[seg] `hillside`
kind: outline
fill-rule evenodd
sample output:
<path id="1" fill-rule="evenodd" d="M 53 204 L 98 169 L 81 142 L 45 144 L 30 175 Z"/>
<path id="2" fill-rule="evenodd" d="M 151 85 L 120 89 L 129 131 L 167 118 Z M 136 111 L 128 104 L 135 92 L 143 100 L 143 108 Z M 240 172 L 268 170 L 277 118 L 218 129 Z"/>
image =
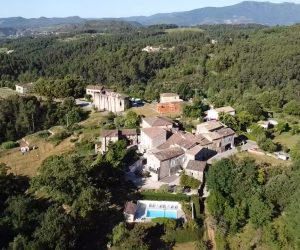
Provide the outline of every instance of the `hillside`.
<path id="1" fill-rule="evenodd" d="M 125 18 L 123 19 L 127 21 L 136 21 L 144 25 L 163 24 L 174 24 L 184 26 L 190 26 L 202 24 L 230 24 L 253 23 L 268 25 L 291 25 L 300 22 L 300 4 L 286 3 L 277 4 L 268 2 L 262 2 L 246 1 L 235 5 L 223 7 L 209 7 L 183 12 L 167 13 L 157 14 L 150 16 L 141 16 Z"/>

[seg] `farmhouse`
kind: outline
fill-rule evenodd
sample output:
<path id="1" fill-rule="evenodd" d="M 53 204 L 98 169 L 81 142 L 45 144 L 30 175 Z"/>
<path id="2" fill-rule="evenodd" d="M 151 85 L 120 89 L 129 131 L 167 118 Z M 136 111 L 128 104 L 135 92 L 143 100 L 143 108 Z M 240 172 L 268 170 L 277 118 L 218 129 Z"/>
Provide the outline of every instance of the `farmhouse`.
<path id="1" fill-rule="evenodd" d="M 222 113 L 229 114 L 234 116 L 236 112 L 235 113 L 235 109 L 229 106 L 225 107 L 224 107 L 208 110 L 207 113 L 207 117 L 206 117 L 208 121 L 211 120 L 219 120 L 219 115 Z"/>
<path id="2" fill-rule="evenodd" d="M 158 127 L 158 128 L 152 127 L 154 128 L 143 128 L 141 131 L 141 142 L 139 146 L 139 151 L 141 152 L 145 152 L 148 150 L 150 150 L 155 148 L 159 146 L 165 142 L 167 138 L 167 131 L 164 129 Z"/>
<path id="3" fill-rule="evenodd" d="M 123 130 L 104 130 L 101 132 L 101 136 L 99 138 L 99 143 L 96 143 L 95 148 L 96 153 L 101 152 L 99 153 L 103 153 L 106 152 L 108 147 L 110 143 L 114 143 L 122 139 L 127 141 L 129 146 L 131 146 L 138 145 L 139 141 L 139 137 L 138 133 L 136 129 L 125 129 Z"/>
<path id="4" fill-rule="evenodd" d="M 129 109 L 129 97 L 113 91 L 114 90 L 104 88 L 103 86 L 93 85 L 88 85 L 86 89 L 86 94 L 91 95 L 93 100 L 93 104 L 95 108 L 96 108 L 100 111 L 110 111 L 116 113 L 125 111 L 128 107 Z"/>
<path id="5" fill-rule="evenodd" d="M 209 121 L 198 125 L 197 128 L 196 134 L 208 140 L 211 144 L 209 148 L 219 153 L 222 152 L 226 151 L 226 150 L 234 147 L 234 139 L 236 135 L 234 131 L 230 128 L 227 127 L 223 124 L 217 121 Z"/>
<path id="6" fill-rule="evenodd" d="M 26 94 L 31 92 L 33 88 L 34 84 L 33 86 L 33 83 L 26 83 L 24 84 L 16 84 L 16 92 L 20 93 L 21 94 Z"/>
<path id="7" fill-rule="evenodd" d="M 187 164 L 185 171 L 186 174 L 193 177 L 197 179 L 202 183 L 204 178 L 204 172 L 206 168 L 206 162 L 204 161 L 198 161 L 190 160 Z"/>
<path id="8" fill-rule="evenodd" d="M 179 170 L 180 170 L 185 160 L 185 154 L 184 150 L 179 147 L 170 147 L 172 148 L 165 149 L 149 155 L 147 158 L 147 164 L 146 168 L 148 169 L 151 174 L 152 179 L 157 181 L 165 177 L 173 175 Z"/>

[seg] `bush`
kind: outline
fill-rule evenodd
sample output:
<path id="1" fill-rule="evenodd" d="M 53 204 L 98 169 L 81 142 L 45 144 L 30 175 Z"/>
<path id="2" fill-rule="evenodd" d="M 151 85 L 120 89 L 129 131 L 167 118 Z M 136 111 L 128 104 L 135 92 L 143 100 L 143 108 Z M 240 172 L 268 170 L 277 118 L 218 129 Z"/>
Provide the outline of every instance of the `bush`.
<path id="1" fill-rule="evenodd" d="M 200 185 L 202 183 L 198 180 L 192 177 L 185 174 L 183 174 L 180 179 L 180 185 L 184 187 L 189 187 L 193 189 L 197 189 Z"/>
<path id="2" fill-rule="evenodd" d="M 49 137 L 50 135 L 50 133 L 46 130 L 38 132 L 36 134 L 37 137 L 45 139 Z"/>
<path id="3" fill-rule="evenodd" d="M 63 140 L 70 136 L 70 134 L 68 132 L 64 131 L 57 133 L 50 137 L 48 140 L 50 142 L 56 146 L 60 144 Z"/>
<path id="4" fill-rule="evenodd" d="M 169 188 L 168 184 L 166 184 L 162 185 L 159 189 L 159 191 L 163 193 L 167 193 L 169 189 Z"/>
<path id="5" fill-rule="evenodd" d="M 1 147 L 6 150 L 8 149 L 12 149 L 13 148 L 18 147 L 19 144 L 16 142 L 12 141 L 8 141 L 3 143 L 2 143 Z"/>
<path id="6" fill-rule="evenodd" d="M 177 221 L 175 219 L 163 218 L 156 218 L 152 219 L 152 222 L 160 225 L 164 225 L 165 226 L 167 230 L 175 230 L 177 226 Z"/>
<path id="7" fill-rule="evenodd" d="M 190 199 L 190 197 L 186 195 L 182 194 L 178 194 L 164 193 L 158 193 L 151 191 L 145 191 L 141 193 L 143 199 L 150 200 L 156 200 L 173 201 L 189 201 Z"/>

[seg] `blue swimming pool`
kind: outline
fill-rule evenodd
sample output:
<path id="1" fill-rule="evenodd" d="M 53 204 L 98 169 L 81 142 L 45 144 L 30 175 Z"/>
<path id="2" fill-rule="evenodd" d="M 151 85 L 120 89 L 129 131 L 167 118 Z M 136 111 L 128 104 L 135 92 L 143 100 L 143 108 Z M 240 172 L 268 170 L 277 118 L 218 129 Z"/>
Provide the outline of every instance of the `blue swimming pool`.
<path id="1" fill-rule="evenodd" d="M 147 212 L 146 217 L 151 218 L 170 218 L 177 219 L 177 211 L 160 210 L 147 210 Z"/>

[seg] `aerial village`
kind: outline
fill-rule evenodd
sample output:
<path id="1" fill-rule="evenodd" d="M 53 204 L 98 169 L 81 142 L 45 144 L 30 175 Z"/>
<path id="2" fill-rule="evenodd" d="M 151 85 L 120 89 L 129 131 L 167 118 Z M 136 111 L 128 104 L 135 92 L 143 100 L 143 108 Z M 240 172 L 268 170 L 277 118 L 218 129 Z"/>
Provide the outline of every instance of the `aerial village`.
<path id="1" fill-rule="evenodd" d="M 200 123 L 190 132 L 184 131 L 180 126 L 179 122 L 168 117 L 163 114 L 179 114 L 183 106 L 183 101 L 177 93 L 161 93 L 160 99 L 155 108 L 158 115 L 142 117 L 139 129 L 124 129 L 102 130 L 95 148 L 96 153 L 104 154 L 110 144 L 124 139 L 130 148 L 135 148 L 141 158 L 132 165 L 126 175 L 127 179 L 133 182 L 140 189 L 157 190 L 163 188 L 175 193 L 180 184 L 182 175 L 197 181 L 198 185 L 192 189 L 188 188 L 183 191 L 188 195 L 198 195 L 205 199 L 209 194 L 205 186 L 205 174 L 213 161 L 231 156 L 240 151 L 258 151 L 258 146 L 254 141 L 238 140 L 234 130 L 219 121 L 220 114 L 236 115 L 235 109 L 231 107 L 212 108 L 206 112 L 205 122 Z M 128 201 L 124 208 L 124 215 L 127 222 L 145 222 L 158 217 L 185 219 L 184 213 L 179 202 L 142 200 Z M 98 111 L 107 111 L 121 114 L 136 102 L 142 102 L 100 86 L 89 85 L 85 92 L 92 97 L 93 105 Z M 265 129 L 276 124 L 275 120 L 259 122 L 258 124 Z M 288 160 L 286 155 L 283 160 Z"/>
<path id="2" fill-rule="evenodd" d="M 99 133 L 95 147 L 95 154 L 105 154 L 111 144 L 121 140 L 125 140 L 129 149 L 134 149 L 139 156 L 138 160 L 130 166 L 126 175 L 126 179 L 132 182 L 139 190 L 165 190 L 170 193 L 183 193 L 190 196 L 197 195 L 203 200 L 209 195 L 205 181 L 205 174 L 211 164 L 215 161 L 232 156 L 241 151 L 246 151 L 258 154 L 262 154 L 256 142 L 239 138 L 235 131 L 220 121 L 220 114 L 236 116 L 236 110 L 230 106 L 217 108 L 210 107 L 205 113 L 204 121 L 199 123 L 189 132 L 184 130 L 180 123 L 180 118 L 172 119 L 182 112 L 185 103 L 177 93 L 161 93 L 159 102 L 152 105 L 154 115 L 148 115 L 142 116 L 139 128 L 131 129 L 104 129 Z M 187 220 L 181 202 L 175 201 L 166 201 L 162 200 L 129 200 L 124 206 L 124 218 L 128 223 L 137 222 L 148 222 L 155 218 L 169 218 Z M 139 99 L 135 99 L 99 85 L 88 85 L 86 89 L 86 96 L 89 96 L 89 100 L 76 100 L 77 105 L 88 104 L 89 108 L 105 114 L 109 112 L 119 115 L 123 115 L 132 107 L 143 107 L 144 103 Z M 16 92 L 22 95 L 31 93 L 34 83 L 16 85 Z M 32 145 L 23 138 L 19 142 L 21 154 L 25 154 L 36 147 Z M 278 125 L 277 121 L 273 119 L 256 123 L 265 130 Z M 183 176 L 194 183 L 193 188 L 187 187 L 181 190 Z M 289 155 L 281 153 L 269 154 L 269 156 L 282 160 L 289 160 Z"/>

